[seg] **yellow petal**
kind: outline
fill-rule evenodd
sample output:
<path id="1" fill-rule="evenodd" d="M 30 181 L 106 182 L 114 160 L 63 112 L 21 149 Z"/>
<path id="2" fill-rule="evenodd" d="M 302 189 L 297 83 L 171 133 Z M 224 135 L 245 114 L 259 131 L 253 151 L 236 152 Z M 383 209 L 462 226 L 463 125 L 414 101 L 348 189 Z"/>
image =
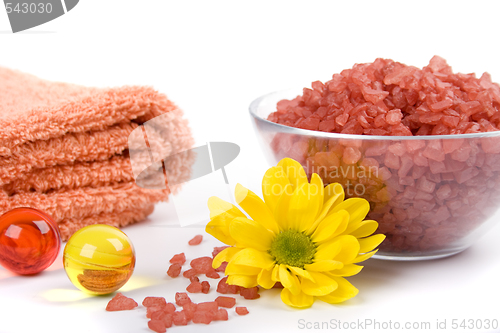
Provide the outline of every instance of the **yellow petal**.
<path id="1" fill-rule="evenodd" d="M 341 210 L 337 212 L 329 215 L 319 223 L 311 238 L 315 243 L 319 243 L 337 236 L 344 232 L 347 227 L 349 220 L 349 216 L 348 212 L 344 210 Z"/>
<path id="2" fill-rule="evenodd" d="M 273 281 L 278 282 L 280 281 L 279 276 L 279 266 L 281 265 L 275 265 L 272 271 L 271 276 L 271 277 Z"/>
<path id="3" fill-rule="evenodd" d="M 344 234 L 350 234 L 351 231 L 355 229 L 356 225 L 362 221 L 365 217 L 368 212 L 369 212 L 370 206 L 367 200 L 360 198 L 351 198 L 342 202 L 336 206 L 332 208 L 331 213 L 334 213 L 340 210 L 346 210 L 350 216 L 349 225 Z"/>
<path id="4" fill-rule="evenodd" d="M 319 202 L 320 200 L 320 206 L 318 210 L 318 212 L 321 212 L 322 210 L 323 205 L 324 201 L 324 185 L 322 180 L 317 173 L 313 173 L 311 177 L 311 179 L 310 184 L 316 186 L 318 189 L 318 196 L 320 197 Z"/>
<path id="5" fill-rule="evenodd" d="M 366 260 L 373 256 L 378 250 L 378 249 L 364 254 L 359 255 L 351 262 L 354 263 L 358 263 Z"/>
<path id="6" fill-rule="evenodd" d="M 322 273 L 316 272 L 310 272 L 315 282 L 308 280 L 302 280 L 301 286 L 301 290 L 306 294 L 313 296 L 321 296 L 329 294 L 337 288 L 337 282 L 332 278 Z"/>
<path id="7" fill-rule="evenodd" d="M 343 201 L 345 197 L 345 194 L 342 186 L 338 183 L 331 183 L 326 186 L 324 190 L 324 201 L 325 203 L 329 201 L 333 198 L 334 199 L 332 207 L 334 207 Z"/>
<path id="8" fill-rule="evenodd" d="M 309 235 L 313 233 L 316 229 L 319 223 L 330 213 L 331 209 L 343 201 L 344 195 L 343 189 L 341 185 L 337 183 L 333 183 L 328 185 L 324 190 L 324 203 L 321 210 L 320 214 L 317 216 L 315 221 L 311 227 L 305 233 Z M 328 194 L 328 200 L 327 197 L 327 192 Z"/>
<path id="9" fill-rule="evenodd" d="M 273 233 L 265 228 L 260 224 L 252 220 L 245 218 L 241 218 L 239 217 L 234 219 L 229 225 L 229 229 L 231 236 L 235 239 L 239 246 L 253 248 L 261 251 L 265 251 L 269 250 L 272 241 L 274 237 Z"/>
<path id="10" fill-rule="evenodd" d="M 281 298 L 284 303 L 290 306 L 300 308 L 307 308 L 311 306 L 314 302 L 314 297 L 306 294 L 302 292 L 296 295 L 292 294 L 288 289 L 284 288 L 281 292 Z"/>
<path id="11" fill-rule="evenodd" d="M 287 214 L 287 219 L 289 228 L 301 231 L 309 229 L 316 219 L 322 204 L 321 199 L 320 192 L 316 185 L 312 184 L 304 183 L 300 187 L 296 188 L 290 200 L 289 207 Z"/>
<path id="12" fill-rule="evenodd" d="M 338 287 L 334 291 L 327 295 L 323 296 L 319 296 L 318 299 L 331 304 L 340 303 L 345 301 L 357 295 L 359 290 L 356 288 L 345 279 L 341 277 L 333 277 L 336 281 L 338 283 Z"/>
<path id="13" fill-rule="evenodd" d="M 227 283 L 231 285 L 237 285 L 246 288 L 250 288 L 254 287 L 258 285 L 256 276 L 246 275 L 230 275 L 229 277 L 228 275 Z"/>
<path id="14" fill-rule="evenodd" d="M 349 233 L 350 234 L 354 236 L 354 237 L 359 238 L 366 237 L 374 233 L 378 227 L 378 223 L 376 221 L 372 220 L 366 220 L 361 222 L 356 226 L 358 227 Z"/>
<path id="15" fill-rule="evenodd" d="M 284 287 L 284 288 L 289 289 L 292 294 L 296 295 L 300 293 L 300 282 L 296 276 L 290 272 L 288 270 L 286 266 L 287 265 L 280 264 L 279 267 L 279 280 Z"/>
<path id="16" fill-rule="evenodd" d="M 338 237 L 336 241 L 340 242 L 341 246 L 340 251 L 331 259 L 334 260 L 340 261 L 345 264 L 350 263 L 356 258 L 358 254 L 360 249 L 360 245 L 358 241 L 354 236 L 348 235 L 344 235 Z"/>
<path id="17" fill-rule="evenodd" d="M 317 272 L 330 271 L 336 269 L 341 269 L 344 265 L 343 263 L 338 261 L 332 260 L 318 260 L 311 264 L 307 264 L 303 267 L 308 271 L 313 271 Z"/>
<path id="18" fill-rule="evenodd" d="M 223 263 L 221 262 L 227 261 L 227 262 L 237 253 L 243 249 L 241 249 L 233 247 L 228 247 L 220 252 L 216 255 L 212 262 L 212 267 L 214 268 L 218 268 Z"/>
<path id="19" fill-rule="evenodd" d="M 356 265 L 352 264 L 348 264 L 343 266 L 342 268 L 330 271 L 329 273 L 334 276 L 352 276 L 357 274 L 362 270 L 363 266 Z"/>
<path id="20" fill-rule="evenodd" d="M 229 223 L 224 222 L 218 217 L 214 217 L 211 221 L 207 223 L 205 230 L 206 232 L 222 242 L 228 245 L 235 245 L 236 241 L 231 236 L 229 232 Z"/>
<path id="21" fill-rule="evenodd" d="M 279 162 L 277 166 L 282 167 L 285 174 L 289 180 L 294 190 L 303 184 L 308 182 L 306 174 L 301 164 L 294 160 L 290 158 L 284 158 Z"/>
<path id="22" fill-rule="evenodd" d="M 230 262 L 234 264 L 247 266 L 260 268 L 265 269 L 271 269 L 274 265 L 274 261 L 272 257 L 266 252 L 259 251 L 252 248 L 243 249 L 233 256 Z"/>
<path id="23" fill-rule="evenodd" d="M 382 243 L 386 236 L 382 234 L 376 234 L 365 238 L 359 239 L 360 249 L 359 248 L 359 253 L 365 253 L 369 252 L 373 250 Z"/>
<path id="24" fill-rule="evenodd" d="M 226 267 L 225 272 L 225 274 L 229 276 L 234 275 L 253 275 L 257 276 L 260 272 L 262 269 L 260 268 L 234 264 L 231 260 Z"/>
<path id="25" fill-rule="evenodd" d="M 314 260 L 317 261 L 327 260 L 331 260 L 340 252 L 341 248 L 341 243 L 338 241 L 332 241 L 327 243 L 321 244 L 317 247 L 317 251 L 314 257 Z"/>
<path id="26" fill-rule="evenodd" d="M 274 232 L 274 233 L 278 233 L 279 229 L 277 224 L 274 219 L 272 212 L 262 199 L 257 196 L 256 194 L 242 186 L 241 184 L 237 184 L 235 190 L 235 197 L 236 201 L 248 214 L 253 220 L 259 223 L 264 227 Z"/>
<path id="27" fill-rule="evenodd" d="M 246 215 L 239 210 L 236 206 L 217 197 L 213 196 L 208 199 L 208 207 L 210 211 L 210 217 L 211 219 L 219 215 L 224 214 L 230 219 L 237 217 L 246 217 Z"/>
<path id="28" fill-rule="evenodd" d="M 307 271 L 298 267 L 290 266 L 288 266 L 288 269 L 293 273 L 303 278 L 308 279 L 314 281 L 314 280 L 310 273 Z"/>
<path id="29" fill-rule="evenodd" d="M 290 204 L 290 201 L 292 197 L 293 191 L 293 185 L 289 184 L 285 186 L 285 187 L 283 192 L 281 196 L 278 200 L 274 212 L 274 218 L 281 230 L 285 230 L 289 228 L 287 217 Z"/>
<path id="30" fill-rule="evenodd" d="M 260 273 L 258 274 L 257 279 L 258 284 L 262 287 L 266 289 L 270 289 L 274 286 L 276 282 L 272 279 L 272 275 L 273 269 L 265 270 L 267 269 L 262 269 Z"/>
<path id="31" fill-rule="evenodd" d="M 224 243 L 230 245 L 235 245 L 235 240 L 230 236 L 229 229 L 229 224 L 234 218 L 239 217 L 246 217 L 237 207 L 217 197 L 211 197 L 208 201 L 208 206 L 210 211 L 210 215 L 211 221 L 207 225 L 205 231 Z"/>
<path id="32" fill-rule="evenodd" d="M 285 174 L 282 167 L 279 166 L 268 169 L 264 175 L 262 182 L 262 191 L 265 202 L 272 212 L 274 212 L 278 201 L 281 196 L 286 189 L 290 182 L 288 178 Z M 292 193 L 294 191 L 290 185 L 289 193 Z"/>

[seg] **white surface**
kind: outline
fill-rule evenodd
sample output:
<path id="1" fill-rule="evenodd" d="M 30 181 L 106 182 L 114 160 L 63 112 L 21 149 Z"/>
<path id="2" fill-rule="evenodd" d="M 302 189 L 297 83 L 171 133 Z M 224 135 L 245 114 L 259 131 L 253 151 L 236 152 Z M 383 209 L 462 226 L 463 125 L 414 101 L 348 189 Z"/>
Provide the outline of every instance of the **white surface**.
<path id="1" fill-rule="evenodd" d="M 165 93 L 184 110 L 199 145 L 209 141 L 233 141 L 242 147 L 241 155 L 226 169 L 230 182 L 240 182 L 258 193 L 263 172 L 268 167 L 256 143 L 247 110 L 252 99 L 271 91 L 306 85 L 315 80 L 328 80 L 333 74 L 356 63 L 373 61 L 377 57 L 385 57 L 421 67 L 435 54 L 444 56 L 456 71 L 481 73 L 487 70 L 496 82 L 500 81 L 499 51 L 497 42 L 499 6 L 494 2 L 343 2 L 313 1 L 309 2 L 233 1 L 219 2 L 82 0 L 71 12 L 56 20 L 22 33 L 11 35 L 5 11 L 0 8 L 0 65 L 19 69 L 45 78 L 87 85 L 114 86 L 129 84 L 151 85 Z M 499 248 L 500 227 L 496 226 L 469 250 L 450 258 L 435 261 L 406 263 L 370 260 L 360 274 L 349 279 L 360 289 L 360 295 L 337 307 L 317 301 L 311 309 L 299 311 L 287 307 L 281 302 L 277 291 L 262 292 L 261 300 L 252 301 L 238 300 L 238 304 L 248 306 L 251 314 L 206 326 L 194 325 L 170 328 L 168 332 L 200 332 L 237 330 L 241 332 L 302 332 L 300 323 L 328 322 L 333 319 L 352 321 L 371 319 L 381 322 L 431 322 L 431 329 L 405 331 L 442 332 L 486 332 L 486 330 L 451 329 L 452 319 L 500 319 Z M 16 277 L 0 268 L 0 333 L 41 332 L 149 332 L 144 307 L 128 312 L 107 313 L 104 309 L 110 297 L 88 297 L 76 290 L 66 278 L 60 259 L 50 269 L 36 277 Z M 185 251 L 189 259 L 208 254 L 218 242 L 207 235 L 200 246 L 188 247 L 186 242 L 203 228 L 180 227 L 172 204 L 161 204 L 147 221 L 125 229 L 137 249 L 137 267 L 134 275 L 122 292 L 140 302 L 147 296 L 163 296 L 172 301 L 174 294 L 187 286 L 185 278 L 171 279 L 165 275 L 172 254 Z M 192 295 L 194 301 L 212 300 L 218 295 L 213 291 L 208 295 Z M 448 330 L 436 330 L 436 321 L 446 320 Z M 372 332 L 376 329 L 342 330 L 348 332 Z"/>

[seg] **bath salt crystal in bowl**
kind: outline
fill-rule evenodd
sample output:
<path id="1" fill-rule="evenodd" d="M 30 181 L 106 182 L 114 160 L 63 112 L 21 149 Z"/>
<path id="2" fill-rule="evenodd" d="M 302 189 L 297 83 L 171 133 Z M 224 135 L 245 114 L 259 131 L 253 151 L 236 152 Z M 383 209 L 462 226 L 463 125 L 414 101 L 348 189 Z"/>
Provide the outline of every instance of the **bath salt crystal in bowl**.
<path id="1" fill-rule="evenodd" d="M 487 72 L 477 79 L 474 74 L 454 74 L 443 58 L 433 57 L 428 66 L 421 69 L 384 59 L 377 59 L 372 63 L 360 64 L 336 74 L 327 83 L 313 82 L 312 89 L 306 88 L 301 91 L 284 91 L 264 96 L 251 103 L 250 110 L 259 139 L 270 162 L 274 165 L 284 157 L 294 158 L 303 165 L 308 175 L 317 172 L 326 184 L 338 182 L 343 186 L 346 197 L 363 197 L 370 202 L 371 209 L 366 219 L 373 219 L 379 222 L 379 232 L 387 236 L 376 256 L 383 259 L 412 260 L 439 258 L 460 252 L 469 246 L 494 224 L 493 216 L 498 211 L 500 199 L 500 86 L 492 81 Z"/>

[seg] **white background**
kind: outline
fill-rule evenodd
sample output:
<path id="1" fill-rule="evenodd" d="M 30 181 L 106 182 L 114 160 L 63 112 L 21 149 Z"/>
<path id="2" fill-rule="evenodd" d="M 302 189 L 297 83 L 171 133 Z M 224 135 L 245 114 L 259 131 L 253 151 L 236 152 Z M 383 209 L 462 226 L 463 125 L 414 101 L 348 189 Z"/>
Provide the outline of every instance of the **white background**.
<path id="1" fill-rule="evenodd" d="M 360 62 L 370 62 L 381 56 L 422 68 L 435 53 L 445 58 L 455 71 L 481 74 L 487 70 L 496 82 L 500 81 L 500 49 L 498 45 L 498 4 L 492 1 L 473 2 L 445 1 L 392 2 L 302 1 L 152 1 L 82 0 L 72 11 L 53 21 L 24 32 L 12 34 L 5 11 L 0 8 L 0 65 L 25 71 L 47 79 L 97 86 L 150 85 L 167 95 L 185 111 L 198 145 L 211 141 L 228 141 L 238 143 L 242 149 L 240 157 L 227 169 L 231 182 L 240 182 L 258 193 L 260 178 L 268 165 L 258 147 L 247 110 L 251 100 L 272 91 L 305 86 L 316 80 L 327 81 L 331 75 Z M 425 262 L 390 262 L 370 259 L 361 273 L 349 280 L 361 290 L 357 297 L 339 306 L 316 302 L 310 310 L 295 310 L 283 305 L 276 290 L 263 292 L 260 300 L 246 301 L 238 298 L 238 304 L 248 306 L 251 313 L 243 318 L 230 313 L 230 321 L 203 326 L 172 327 L 168 332 L 223 331 L 304 332 L 306 323 L 373 319 L 380 322 L 430 322 L 434 333 L 437 320 L 446 322 L 447 328 L 436 332 L 486 332 L 479 330 L 451 330 L 452 319 L 500 319 L 499 248 L 500 227 L 496 226 L 471 248 L 451 258 Z M 107 313 L 104 309 L 110 297 L 88 297 L 76 290 L 65 276 L 60 257 L 48 271 L 33 277 L 15 277 L 0 267 L 0 332 L 148 332 L 144 307 L 129 312 Z M 204 229 L 193 227 L 179 227 L 176 213 L 171 203 L 158 205 L 154 214 L 144 222 L 125 229 L 137 249 L 136 273 L 122 291 L 140 302 L 147 296 L 163 296 L 172 302 L 175 291 L 183 290 L 187 284 L 185 278 L 171 279 L 165 275 L 170 257 L 184 250 L 189 259 L 208 254 L 218 242 L 207 235 L 201 246 L 188 248 L 187 240 Z M 191 298 L 197 302 L 214 299 L 217 295 L 213 290 L 209 295 L 195 295 Z M 344 332 L 370 332 L 378 330 L 366 329 L 349 329 Z"/>

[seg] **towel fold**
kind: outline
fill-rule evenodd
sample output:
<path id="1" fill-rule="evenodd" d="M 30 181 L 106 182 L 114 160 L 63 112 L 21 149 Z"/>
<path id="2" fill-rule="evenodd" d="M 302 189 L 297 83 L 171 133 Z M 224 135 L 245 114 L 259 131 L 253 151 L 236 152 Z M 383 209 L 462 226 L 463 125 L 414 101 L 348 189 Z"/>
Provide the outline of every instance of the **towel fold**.
<path id="1" fill-rule="evenodd" d="M 88 224 L 103 223 L 121 227 L 141 220 L 153 211 L 154 203 L 166 200 L 174 187 L 163 190 L 140 189 L 135 183 L 128 153 L 128 136 L 141 124 L 160 115 L 164 115 L 164 126 L 152 134 L 155 138 L 154 144 L 161 146 L 161 155 L 174 154 L 189 149 L 193 144 L 191 132 L 181 110 L 165 96 L 148 87 L 92 88 L 70 84 L 46 81 L 25 73 L 0 67 L 0 188 L 0 214 L 16 207 L 32 207 L 45 211 L 58 222 L 63 239 L 67 240 L 73 232 Z M 182 178 L 189 177 L 190 169 L 188 161 L 177 160 L 164 167 Z"/>

